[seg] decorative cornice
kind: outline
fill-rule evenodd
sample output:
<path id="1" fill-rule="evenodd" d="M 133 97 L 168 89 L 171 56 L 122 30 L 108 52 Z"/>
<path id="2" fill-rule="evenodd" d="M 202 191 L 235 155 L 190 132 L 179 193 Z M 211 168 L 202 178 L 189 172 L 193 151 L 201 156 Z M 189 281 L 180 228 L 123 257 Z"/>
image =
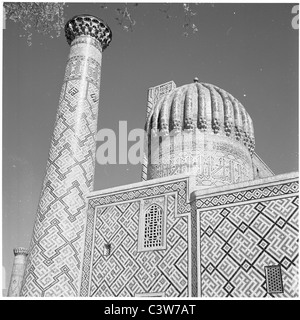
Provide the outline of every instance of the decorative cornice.
<path id="1" fill-rule="evenodd" d="M 227 185 L 225 189 L 224 186 L 215 187 L 204 189 L 196 189 L 191 192 L 190 199 L 191 203 L 196 200 L 200 200 L 204 202 L 207 198 L 211 199 L 217 196 L 221 199 L 223 196 L 230 200 L 235 200 L 235 198 L 231 198 L 231 194 L 236 193 L 238 201 L 249 201 L 258 198 L 259 200 L 258 196 L 265 197 L 265 198 L 271 195 L 263 192 L 263 188 L 269 188 L 275 186 L 281 185 L 283 189 L 280 192 L 279 188 L 275 189 L 276 195 L 282 195 L 282 192 L 286 194 L 294 194 L 299 192 L 299 172 L 291 172 L 289 173 L 272 176 L 265 178 L 237 183 L 231 185 Z M 241 197 L 237 195 L 242 192 L 246 194 L 249 192 L 255 193 L 255 189 L 260 192 L 255 194 L 253 198 L 250 197 L 246 198 Z M 291 187 L 283 187 L 286 185 Z M 211 205 L 218 205 L 216 203 Z M 226 204 L 225 200 L 223 204 Z M 206 205 L 210 205 L 207 202 Z"/>
<path id="2" fill-rule="evenodd" d="M 94 16 L 86 14 L 82 14 L 74 17 L 67 22 L 65 26 L 65 35 L 67 39 L 68 44 L 71 45 L 72 41 L 77 37 L 84 35 L 88 35 L 96 39 L 100 42 L 103 51 L 107 47 L 112 39 L 112 34 L 111 30 L 108 25 L 98 18 Z"/>
<path id="3" fill-rule="evenodd" d="M 16 247 L 18 248 L 14 248 L 13 251 L 15 256 L 19 255 L 23 255 L 27 256 L 29 252 L 28 249 L 21 247 Z"/>

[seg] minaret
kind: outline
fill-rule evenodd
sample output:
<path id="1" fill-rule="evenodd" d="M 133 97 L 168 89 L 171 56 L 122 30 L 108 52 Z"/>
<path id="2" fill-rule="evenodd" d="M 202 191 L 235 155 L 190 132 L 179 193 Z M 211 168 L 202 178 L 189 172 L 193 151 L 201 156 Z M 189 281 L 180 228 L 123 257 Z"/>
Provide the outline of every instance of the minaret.
<path id="1" fill-rule="evenodd" d="M 110 28 L 101 20 L 91 15 L 84 14 L 76 16 L 68 21 L 65 28 L 65 33 L 68 43 L 71 47 L 66 67 L 64 80 L 60 96 L 59 103 L 46 171 L 35 222 L 21 296 L 78 296 L 79 279 L 83 249 L 83 236 L 86 213 L 86 195 L 93 190 L 95 162 L 97 120 L 98 114 L 102 52 L 111 42 L 112 36 Z"/>
<path id="2" fill-rule="evenodd" d="M 26 265 L 26 259 L 28 254 L 28 250 L 24 248 L 20 247 L 13 249 L 14 255 L 14 260 L 13 265 L 10 282 L 7 295 L 9 297 L 19 297 L 21 289 L 22 282 Z"/>

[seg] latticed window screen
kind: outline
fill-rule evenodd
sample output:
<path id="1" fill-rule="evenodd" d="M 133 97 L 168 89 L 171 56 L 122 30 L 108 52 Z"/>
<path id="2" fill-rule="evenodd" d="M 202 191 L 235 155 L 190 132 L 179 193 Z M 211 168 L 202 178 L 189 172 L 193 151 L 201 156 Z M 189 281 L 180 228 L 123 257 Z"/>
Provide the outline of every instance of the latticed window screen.
<path id="1" fill-rule="evenodd" d="M 276 265 L 272 266 L 266 266 L 265 269 L 266 278 L 267 286 L 267 292 L 270 293 L 283 293 L 283 285 L 282 280 L 281 269 L 279 265 Z"/>
<path id="2" fill-rule="evenodd" d="M 153 204 L 146 210 L 145 215 L 144 224 L 145 222 L 144 236 L 143 247 L 146 248 L 150 248 L 159 247 L 163 245 L 162 236 L 163 238 L 163 225 L 162 221 L 163 217 L 163 211 L 161 207 L 156 204 Z"/>

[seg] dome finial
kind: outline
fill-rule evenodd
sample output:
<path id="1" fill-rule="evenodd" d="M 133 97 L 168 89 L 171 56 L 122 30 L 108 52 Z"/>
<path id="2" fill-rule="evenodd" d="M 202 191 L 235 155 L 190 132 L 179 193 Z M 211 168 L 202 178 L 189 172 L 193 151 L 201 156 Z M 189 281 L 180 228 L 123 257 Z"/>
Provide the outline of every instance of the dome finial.
<path id="1" fill-rule="evenodd" d="M 193 83 L 198 83 L 199 81 L 198 77 L 195 77 L 193 81 L 195 82 Z"/>

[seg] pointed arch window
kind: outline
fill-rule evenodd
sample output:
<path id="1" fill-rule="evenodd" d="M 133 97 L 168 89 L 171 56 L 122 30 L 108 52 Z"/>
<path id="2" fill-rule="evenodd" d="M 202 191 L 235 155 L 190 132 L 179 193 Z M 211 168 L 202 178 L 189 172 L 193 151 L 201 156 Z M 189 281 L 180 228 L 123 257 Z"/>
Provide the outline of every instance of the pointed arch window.
<path id="1" fill-rule="evenodd" d="M 141 219 L 140 228 L 139 247 L 139 251 L 166 249 L 165 220 L 163 212 L 163 208 L 159 205 L 155 203 L 151 204 L 143 213 Z"/>

